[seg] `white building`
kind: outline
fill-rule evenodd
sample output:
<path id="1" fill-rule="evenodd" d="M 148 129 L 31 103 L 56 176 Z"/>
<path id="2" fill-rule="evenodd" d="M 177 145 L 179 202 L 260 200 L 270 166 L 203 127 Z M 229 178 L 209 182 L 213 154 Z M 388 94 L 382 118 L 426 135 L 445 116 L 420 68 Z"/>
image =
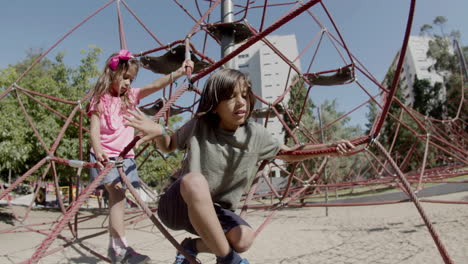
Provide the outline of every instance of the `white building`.
<path id="1" fill-rule="evenodd" d="M 254 93 L 270 103 L 275 101 L 285 91 L 286 84 L 290 85 L 293 79 L 297 74 L 292 70 L 288 81 L 288 75 L 290 66 L 286 63 L 262 41 L 259 41 L 232 59 L 232 67 L 248 74 L 251 80 Z M 290 60 L 297 58 L 298 54 L 297 44 L 295 35 L 273 35 L 266 38 L 282 53 Z M 270 117 L 267 126 L 272 135 L 284 143 L 284 136 L 283 125 L 275 118 Z M 257 101 L 255 109 L 265 108 L 269 106 Z M 286 106 L 289 100 L 289 95 L 286 95 L 283 102 Z M 300 63 L 298 59 L 294 64 L 300 70 Z M 263 118 L 256 120 L 260 123 L 264 124 L 265 120 Z"/>
<path id="2" fill-rule="evenodd" d="M 431 85 L 433 85 L 438 82 L 443 84 L 443 75 L 434 69 L 435 60 L 426 56 L 429 49 L 429 41 L 434 39 L 429 36 L 410 36 L 406 53 L 400 77 L 399 83 L 401 88 L 407 105 L 412 106 L 414 102 L 414 98 L 413 87 L 416 75 L 419 80 L 425 79 L 430 81 Z M 397 65 L 400 54 L 400 50 L 395 57 L 389 70 L 395 70 Z M 446 92 L 444 87 L 440 95 L 440 98 L 445 98 Z M 387 80 L 385 79 L 383 83 L 386 84 Z"/>
<path id="3" fill-rule="evenodd" d="M 270 103 L 275 101 L 285 90 L 286 86 L 291 84 L 293 79 L 297 74 L 293 69 L 290 73 L 290 66 L 282 59 L 268 46 L 264 42 L 259 41 L 232 59 L 232 67 L 248 74 L 251 80 L 254 93 Z M 287 58 L 292 61 L 298 57 L 298 52 L 296 36 L 292 34 L 290 35 L 272 35 L 265 38 Z M 277 138 L 280 142 L 284 143 L 285 136 L 282 123 L 276 117 L 270 116 L 267 126 L 273 137 Z M 259 109 L 269 107 L 258 100 L 254 109 Z M 284 97 L 283 103 L 287 106 L 289 99 L 289 94 Z M 298 58 L 293 64 L 300 70 L 300 62 Z M 266 119 L 260 117 L 257 122 L 264 124 Z M 279 171 L 276 171 L 276 176 L 279 176 Z"/>

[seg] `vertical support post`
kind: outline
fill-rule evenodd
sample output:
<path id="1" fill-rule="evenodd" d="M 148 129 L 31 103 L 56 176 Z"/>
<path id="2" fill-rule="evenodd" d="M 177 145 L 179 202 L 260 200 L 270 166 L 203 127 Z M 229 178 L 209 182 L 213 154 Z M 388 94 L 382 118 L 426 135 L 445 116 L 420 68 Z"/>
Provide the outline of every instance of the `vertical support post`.
<path id="1" fill-rule="evenodd" d="M 234 31 L 224 31 L 222 32 L 221 41 L 221 58 L 223 58 L 227 55 L 231 53 L 234 48 Z M 222 1 L 221 10 L 221 14 L 222 22 L 225 23 L 230 23 L 234 21 L 233 6 L 232 0 L 224 0 Z M 232 61 L 229 61 L 224 64 L 225 69 L 226 68 L 233 68 L 233 64 Z"/>
<path id="2" fill-rule="evenodd" d="M 320 132 L 321 142 L 323 145 L 324 141 L 324 133 L 322 127 L 322 118 L 321 113 L 321 109 L 320 105 L 317 109 L 319 122 L 319 126 L 321 130 Z M 325 203 L 328 204 L 328 175 L 326 167 L 326 165 L 325 164 L 324 170 L 324 174 L 325 184 L 327 185 L 325 188 Z M 329 207 L 327 206 L 325 206 L 326 210 L 326 215 L 328 218 Z"/>

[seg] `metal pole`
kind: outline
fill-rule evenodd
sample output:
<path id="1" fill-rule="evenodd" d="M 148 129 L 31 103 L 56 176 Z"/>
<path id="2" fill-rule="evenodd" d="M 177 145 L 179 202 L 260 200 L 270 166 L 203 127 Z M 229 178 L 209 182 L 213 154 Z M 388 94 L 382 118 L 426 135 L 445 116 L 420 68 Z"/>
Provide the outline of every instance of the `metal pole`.
<path id="1" fill-rule="evenodd" d="M 323 172 L 324 172 L 324 177 L 326 186 L 325 189 L 325 203 L 328 204 L 328 176 L 326 166 L 326 164 Z M 319 107 L 321 106 L 317 107 L 318 117 L 319 123 L 319 127 L 322 128 L 321 107 Z M 321 129 L 320 138 L 321 136 L 321 142 L 323 145 L 324 141 L 324 134 L 323 129 Z M 328 206 L 325 206 L 326 210 L 326 216 L 328 216 L 328 212 L 329 210 Z"/>
<path id="2" fill-rule="evenodd" d="M 466 80 L 468 80 L 468 72 L 466 63 L 463 52 L 462 51 L 458 40 L 455 39 L 454 41 L 454 45 L 457 53 L 459 57 L 461 67 L 463 72 L 464 78 Z"/>
<path id="3" fill-rule="evenodd" d="M 221 58 L 225 58 L 224 57 L 232 52 L 234 48 L 234 31 L 230 32 L 223 32 L 221 38 Z M 234 21 L 233 6 L 232 0 L 223 0 L 222 3 L 221 8 L 221 12 L 222 22 L 225 23 L 231 23 Z M 232 61 L 229 61 L 224 64 L 225 69 L 226 68 L 233 68 Z"/>

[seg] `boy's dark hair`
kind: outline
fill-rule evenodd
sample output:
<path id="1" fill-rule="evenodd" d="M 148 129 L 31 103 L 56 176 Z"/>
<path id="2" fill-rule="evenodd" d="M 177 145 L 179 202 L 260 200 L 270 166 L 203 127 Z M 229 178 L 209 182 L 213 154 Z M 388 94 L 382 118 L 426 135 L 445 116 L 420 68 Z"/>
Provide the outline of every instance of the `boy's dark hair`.
<path id="1" fill-rule="evenodd" d="M 221 101 L 230 99 L 237 84 L 243 82 L 247 89 L 247 96 L 246 101 L 250 104 L 249 107 L 246 120 L 251 116 L 255 103 L 256 98 L 252 91 L 250 80 L 247 75 L 237 70 L 229 69 L 222 69 L 209 77 L 204 86 L 199 105 L 196 114 L 197 117 L 202 118 L 209 122 L 212 126 L 217 126 L 219 122 L 219 116 L 213 112 L 217 107 Z"/>

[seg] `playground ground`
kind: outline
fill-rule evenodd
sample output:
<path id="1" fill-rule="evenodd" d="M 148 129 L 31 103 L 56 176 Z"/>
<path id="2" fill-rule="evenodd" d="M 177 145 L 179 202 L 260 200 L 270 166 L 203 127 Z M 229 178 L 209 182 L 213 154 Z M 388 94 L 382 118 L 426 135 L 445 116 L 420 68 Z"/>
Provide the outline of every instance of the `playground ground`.
<path id="1" fill-rule="evenodd" d="M 328 211 L 329 215 L 325 216 L 325 208 L 313 208 L 287 209 L 279 211 L 260 233 L 251 249 L 243 254 L 252 264 L 289 263 L 309 264 L 314 263 L 328 264 L 347 263 L 380 263 L 384 264 L 403 263 L 444 263 L 435 244 L 423 221 L 412 202 L 386 205 L 351 207 L 331 207 Z M 423 207 L 454 263 L 468 263 L 468 230 L 466 226 L 468 219 L 468 204 L 459 204 L 423 203 Z M 148 219 L 127 227 L 127 238 L 133 247 L 152 258 L 154 263 L 173 263 L 175 250 Z M 45 236 L 34 232 L 0 233 L 0 263 L 18 263 L 29 258 Z M 75 244 L 41 259 L 40 263 L 106 263 L 88 252 L 79 245 Z M 105 230 L 101 227 L 107 224 L 106 214 L 102 212 L 93 219 L 79 223 L 79 237 Z M 56 211 L 44 210 L 33 210 L 24 224 L 48 222 L 56 219 L 59 215 Z M 108 242 L 107 233 L 81 242 L 87 247 L 104 255 Z M 265 211 L 254 211 L 249 213 L 246 219 L 254 228 L 258 228 L 270 213 Z M 6 207 L 0 207 L 0 231 L 20 224 L 11 218 Z M 431 199 L 468 201 L 468 191 L 430 197 Z M 200 254 L 199 259 L 204 263 L 215 263 L 214 258 L 206 254 Z M 177 240 L 181 240 L 189 234 L 183 232 L 171 232 Z M 66 243 L 57 238 L 49 249 L 54 249 Z M 91 210 L 81 210 L 80 216 L 94 215 Z M 22 207 L 14 207 L 20 216 Z M 43 232 L 47 232 L 50 227 L 45 225 Z M 62 233 L 68 236 L 70 232 L 66 231 Z"/>

